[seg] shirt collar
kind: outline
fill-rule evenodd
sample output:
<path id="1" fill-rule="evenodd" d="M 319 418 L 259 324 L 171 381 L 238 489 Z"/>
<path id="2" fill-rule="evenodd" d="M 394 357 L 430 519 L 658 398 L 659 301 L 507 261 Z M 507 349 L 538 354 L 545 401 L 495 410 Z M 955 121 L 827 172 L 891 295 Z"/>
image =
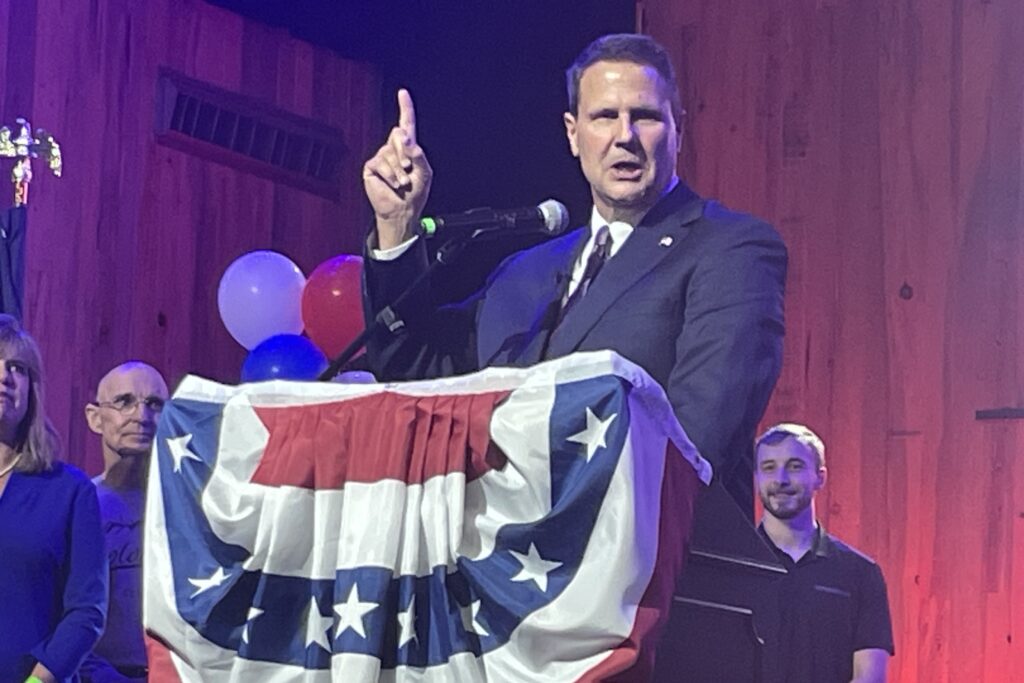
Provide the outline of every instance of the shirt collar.
<path id="1" fill-rule="evenodd" d="M 599 228 L 608 224 L 612 241 L 611 253 L 614 254 L 617 250 L 630 235 L 636 226 L 622 221 L 616 221 L 608 222 L 602 217 L 595 206 L 593 205 L 589 224 L 590 230 L 590 240 L 592 241 Z M 673 191 L 680 183 L 679 177 L 674 174 L 668 184 L 659 197 L 659 201 Z"/>
<path id="2" fill-rule="evenodd" d="M 819 557 L 827 557 L 831 551 L 831 543 L 829 537 L 824 528 L 822 523 L 816 520 L 817 524 L 817 531 L 812 548 L 812 552 Z"/>
<path id="3" fill-rule="evenodd" d="M 828 557 L 831 553 L 832 544 L 826 531 L 821 521 L 815 520 L 816 524 L 816 532 L 810 549 L 805 556 L 812 555 L 817 558 Z M 758 524 L 757 530 L 762 537 L 777 554 L 788 558 L 789 556 L 777 547 L 765 530 L 763 521 Z"/>
<path id="4" fill-rule="evenodd" d="M 607 225 L 609 228 L 610 237 L 612 241 L 610 255 L 613 255 L 631 234 L 635 227 L 623 221 L 618 221 L 606 222 L 594 206 L 592 213 L 590 223 L 590 235 L 588 239 L 592 242 L 597 232 L 602 226 Z"/>

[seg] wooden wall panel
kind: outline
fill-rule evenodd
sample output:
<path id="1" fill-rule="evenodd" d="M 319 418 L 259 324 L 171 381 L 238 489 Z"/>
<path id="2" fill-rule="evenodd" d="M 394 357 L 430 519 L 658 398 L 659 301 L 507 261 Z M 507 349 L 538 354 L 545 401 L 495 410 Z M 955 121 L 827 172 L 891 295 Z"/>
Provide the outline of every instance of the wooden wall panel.
<path id="1" fill-rule="evenodd" d="M 878 559 L 889 581 L 898 653 L 889 670 L 894 681 L 1007 681 L 1019 679 L 1024 665 L 1024 427 L 1019 420 L 977 421 L 976 409 L 1024 406 L 1024 179 L 1024 40 L 1024 3 L 993 0 L 885 0 L 870 4 L 851 0 L 649 0 L 639 4 L 642 27 L 669 46 L 677 63 L 690 112 L 681 167 L 699 191 L 774 221 L 790 245 L 785 368 L 765 421 L 804 420 L 823 435 L 829 448 L 830 485 L 819 499 L 819 514 L 828 528 Z"/>
<path id="2" fill-rule="evenodd" d="M 356 250 L 368 217 L 359 177 L 362 162 L 379 139 L 380 79 L 375 69 L 291 38 L 287 32 L 252 22 L 198 0 L 66 2 L 61 0 L 0 1 L 0 121 L 9 125 L 19 114 L 56 133 L 65 158 L 65 176 L 57 181 L 39 169 L 31 195 L 28 246 L 26 324 L 42 345 L 48 372 L 48 410 L 67 445 L 67 459 L 94 474 L 100 467 L 98 442 L 85 428 L 82 411 L 103 371 L 123 360 L 138 357 L 161 368 L 172 385 L 188 371 L 225 381 L 234 381 L 245 353 L 227 334 L 217 313 L 216 290 L 222 270 L 239 255 L 254 249 L 272 248 L 286 253 L 308 273 L 320 262 L 338 253 Z M 334 201 L 156 144 L 153 132 L 157 74 L 164 67 L 338 128 L 347 149 L 338 197 Z"/>

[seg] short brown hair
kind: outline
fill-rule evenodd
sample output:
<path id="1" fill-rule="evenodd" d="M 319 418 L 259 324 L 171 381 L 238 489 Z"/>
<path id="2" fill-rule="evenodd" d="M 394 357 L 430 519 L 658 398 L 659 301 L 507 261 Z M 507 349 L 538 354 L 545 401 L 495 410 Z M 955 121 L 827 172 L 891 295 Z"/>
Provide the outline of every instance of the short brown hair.
<path id="1" fill-rule="evenodd" d="M 658 72 L 668 89 L 673 115 L 677 127 L 681 126 L 684 113 L 674 71 L 670 57 L 665 49 L 651 37 L 640 34 L 611 34 L 600 37 L 589 44 L 566 71 L 566 80 L 568 99 L 568 109 L 571 114 L 578 115 L 580 84 L 583 72 L 592 65 L 600 61 L 621 62 L 629 62 L 644 66 L 650 66 Z"/>
<path id="2" fill-rule="evenodd" d="M 779 423 L 767 429 L 755 442 L 755 451 L 763 445 L 775 445 L 791 437 L 809 449 L 815 455 L 816 467 L 819 471 L 825 467 L 825 446 L 821 438 L 809 428 L 804 425 L 796 423 Z"/>

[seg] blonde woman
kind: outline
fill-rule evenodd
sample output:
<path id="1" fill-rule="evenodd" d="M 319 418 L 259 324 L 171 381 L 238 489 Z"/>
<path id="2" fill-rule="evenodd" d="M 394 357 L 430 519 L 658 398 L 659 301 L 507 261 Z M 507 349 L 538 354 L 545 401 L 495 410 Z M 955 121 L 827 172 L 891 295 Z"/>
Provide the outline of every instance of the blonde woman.
<path id="1" fill-rule="evenodd" d="M 43 400 L 43 375 L 39 350 L 34 340 L 22 329 L 15 318 L 0 314 L 0 683 L 53 683 L 78 680 L 76 670 L 102 633 L 107 604 L 107 571 L 96 489 L 81 471 L 56 460 L 60 441 L 45 415 Z"/>

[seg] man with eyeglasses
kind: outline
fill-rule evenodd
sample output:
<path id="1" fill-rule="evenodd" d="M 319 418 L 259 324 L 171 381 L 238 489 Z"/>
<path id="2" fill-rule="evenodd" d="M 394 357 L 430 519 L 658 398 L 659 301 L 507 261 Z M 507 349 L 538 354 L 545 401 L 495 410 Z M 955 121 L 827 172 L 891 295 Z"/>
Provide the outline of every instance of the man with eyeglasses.
<path id="1" fill-rule="evenodd" d="M 147 664 L 141 616 L 141 591 L 142 523 L 144 507 L 144 486 L 148 469 L 149 455 L 160 413 L 169 395 L 163 376 L 155 368 L 143 362 L 130 361 L 113 368 L 99 381 L 95 400 L 86 405 L 85 414 L 90 429 L 101 436 L 104 462 L 104 472 L 95 478 L 110 567 L 110 605 L 105 633 L 80 670 L 84 683 L 118 683 L 147 680 Z"/>

